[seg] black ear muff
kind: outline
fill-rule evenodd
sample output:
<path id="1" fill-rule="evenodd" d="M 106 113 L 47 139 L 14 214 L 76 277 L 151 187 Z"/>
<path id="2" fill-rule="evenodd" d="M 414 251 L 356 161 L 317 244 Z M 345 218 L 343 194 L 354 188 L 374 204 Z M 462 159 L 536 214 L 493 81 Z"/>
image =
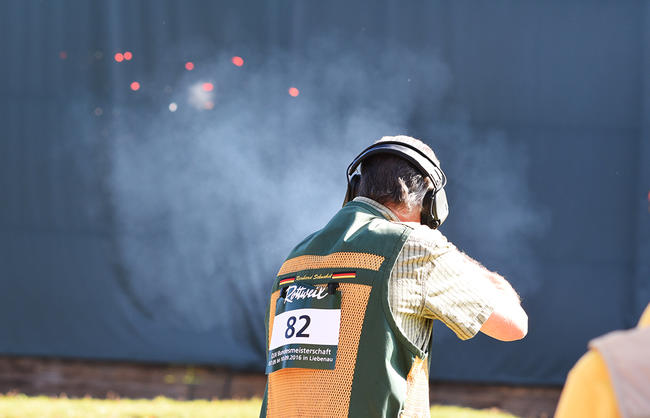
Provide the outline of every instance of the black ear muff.
<path id="1" fill-rule="evenodd" d="M 444 188 L 442 188 L 435 193 L 432 212 L 438 222 L 438 226 L 444 222 L 449 214 L 449 210 L 447 198 Z"/>
<path id="2" fill-rule="evenodd" d="M 361 175 L 357 173 L 350 177 L 348 181 L 348 185 L 344 201 L 343 206 L 353 199 L 357 196 L 361 179 Z"/>
<path id="3" fill-rule="evenodd" d="M 425 195 L 422 202 L 421 219 L 421 224 L 425 225 L 433 229 L 437 229 L 444 221 L 448 214 L 448 207 L 446 194 L 443 188 L 437 191 L 430 189 Z"/>
<path id="4" fill-rule="evenodd" d="M 422 202 L 421 214 L 421 218 L 420 223 L 429 227 L 435 229 L 441 224 L 435 220 L 434 207 L 435 193 L 434 189 L 431 189 L 426 192 Z"/>

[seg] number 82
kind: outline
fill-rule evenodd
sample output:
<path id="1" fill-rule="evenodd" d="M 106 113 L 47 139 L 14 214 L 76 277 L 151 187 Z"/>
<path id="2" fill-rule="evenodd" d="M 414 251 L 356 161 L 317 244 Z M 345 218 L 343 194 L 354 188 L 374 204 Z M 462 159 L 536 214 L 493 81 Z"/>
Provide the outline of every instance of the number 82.
<path id="1" fill-rule="evenodd" d="M 285 332 L 285 337 L 290 338 L 294 336 L 294 332 L 296 337 L 309 337 L 309 334 L 303 332 L 310 326 L 311 318 L 307 315 L 301 315 L 298 319 L 305 320 L 304 324 L 300 330 L 296 334 L 295 326 L 297 319 L 295 316 L 290 316 L 287 321 L 287 328 Z"/>

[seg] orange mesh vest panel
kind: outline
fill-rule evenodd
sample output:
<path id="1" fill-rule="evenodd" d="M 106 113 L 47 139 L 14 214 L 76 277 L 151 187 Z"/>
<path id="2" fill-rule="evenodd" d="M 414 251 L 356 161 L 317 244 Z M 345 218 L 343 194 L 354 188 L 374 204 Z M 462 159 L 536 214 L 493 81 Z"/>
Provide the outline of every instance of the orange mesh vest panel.
<path id="1" fill-rule="evenodd" d="M 428 354 L 409 342 L 398 328 L 390 312 L 388 300 L 388 281 L 393 265 L 411 230 L 408 226 L 388 221 L 370 206 L 361 202 L 350 202 L 321 230 L 308 237 L 293 250 L 282 266 L 273 284 L 266 324 L 267 336 L 267 366 L 268 380 L 261 415 L 271 417 L 408 417 L 429 416 L 428 393 Z M 331 353 L 325 363 L 332 368 L 292 367 L 294 359 L 315 358 L 311 353 Z M 308 299 L 333 296 L 340 293 L 340 310 L 313 310 Z M 284 311 L 288 301 L 297 301 L 296 295 L 306 298 L 299 303 L 306 303 L 304 310 Z M 307 335 L 309 344 L 295 345 L 297 332 Z M 273 371 L 270 365 L 277 368 L 280 355 L 290 365 Z M 328 356 L 316 356 L 317 360 Z M 337 332 L 338 340 L 332 338 Z"/>

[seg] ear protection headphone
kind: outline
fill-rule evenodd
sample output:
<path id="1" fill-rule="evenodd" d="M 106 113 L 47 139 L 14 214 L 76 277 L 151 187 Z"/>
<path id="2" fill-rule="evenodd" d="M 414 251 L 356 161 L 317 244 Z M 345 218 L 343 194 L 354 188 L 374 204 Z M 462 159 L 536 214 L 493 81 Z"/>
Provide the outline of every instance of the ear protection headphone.
<path id="1" fill-rule="evenodd" d="M 420 223 L 434 229 L 438 228 L 447 217 L 449 212 L 446 194 L 444 190 L 447 180 L 446 176 L 436 162 L 412 145 L 398 141 L 387 141 L 374 144 L 362 151 L 350 164 L 346 172 L 347 182 L 347 190 L 343 206 L 357 196 L 361 175 L 355 172 L 364 159 L 377 154 L 393 154 L 408 161 L 418 169 L 422 175 L 429 177 L 434 188 L 427 191 L 423 199 Z"/>

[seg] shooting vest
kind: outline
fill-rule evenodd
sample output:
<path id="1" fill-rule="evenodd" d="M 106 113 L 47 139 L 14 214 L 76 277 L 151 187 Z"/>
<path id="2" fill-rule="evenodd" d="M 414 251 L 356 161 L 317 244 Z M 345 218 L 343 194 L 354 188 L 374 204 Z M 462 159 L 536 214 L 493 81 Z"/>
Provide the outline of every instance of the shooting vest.
<path id="1" fill-rule="evenodd" d="M 428 375 L 429 363 L 427 353 L 410 343 L 397 326 L 390 311 L 388 297 L 388 280 L 395 261 L 411 231 L 408 226 L 388 221 L 377 211 L 365 203 L 352 201 L 340 210 L 324 228 L 308 237 L 295 248 L 281 267 L 273 286 L 266 320 L 267 340 L 267 367 L 268 381 L 260 416 L 277 417 L 429 417 L 428 390 Z"/>

